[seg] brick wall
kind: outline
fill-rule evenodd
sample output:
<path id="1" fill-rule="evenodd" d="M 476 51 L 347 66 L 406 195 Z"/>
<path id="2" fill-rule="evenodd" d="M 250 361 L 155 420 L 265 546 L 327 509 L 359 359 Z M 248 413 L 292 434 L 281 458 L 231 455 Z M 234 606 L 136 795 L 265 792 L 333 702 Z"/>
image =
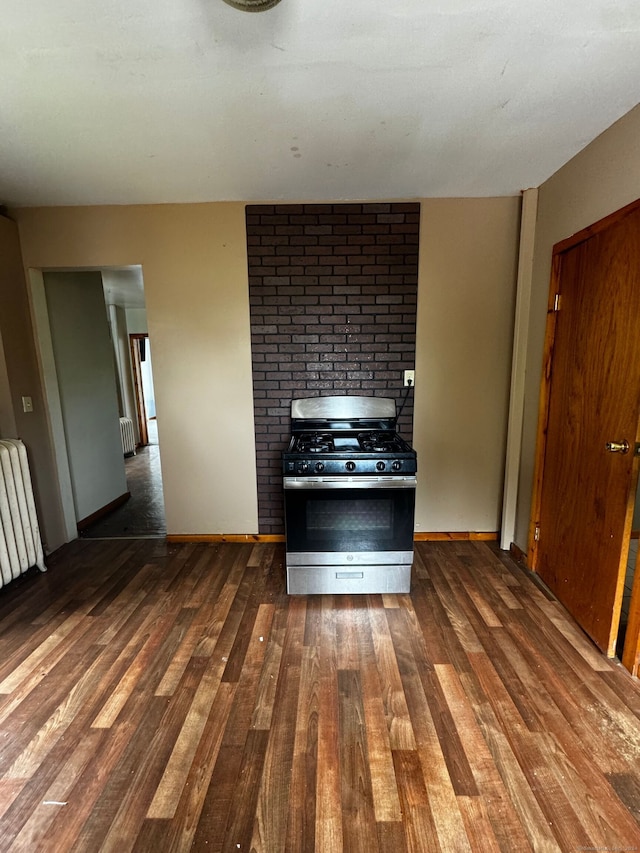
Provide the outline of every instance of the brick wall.
<path id="1" fill-rule="evenodd" d="M 290 434 L 290 402 L 294 398 L 339 394 L 390 396 L 399 402 L 403 394 L 402 371 L 414 368 L 420 203 L 255 205 L 246 208 L 258 488 L 259 532 L 264 535 L 284 533 L 281 458 Z M 402 436 L 412 438 L 413 401 L 411 392 L 398 425 Z"/>

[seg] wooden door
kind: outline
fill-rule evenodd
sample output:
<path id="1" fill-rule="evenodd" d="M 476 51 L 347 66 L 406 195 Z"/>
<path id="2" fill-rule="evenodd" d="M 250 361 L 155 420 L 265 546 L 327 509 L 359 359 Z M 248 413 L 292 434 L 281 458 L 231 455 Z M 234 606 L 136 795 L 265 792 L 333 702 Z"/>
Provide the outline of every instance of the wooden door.
<path id="1" fill-rule="evenodd" d="M 613 657 L 616 643 L 638 471 L 638 458 L 634 452 L 639 436 L 640 406 L 640 206 L 636 204 L 613 216 L 556 249 L 554 260 L 555 292 L 549 305 L 555 319 L 542 480 L 539 497 L 533 567 L 603 652 Z M 609 452 L 608 442 L 628 443 L 628 452 Z"/>

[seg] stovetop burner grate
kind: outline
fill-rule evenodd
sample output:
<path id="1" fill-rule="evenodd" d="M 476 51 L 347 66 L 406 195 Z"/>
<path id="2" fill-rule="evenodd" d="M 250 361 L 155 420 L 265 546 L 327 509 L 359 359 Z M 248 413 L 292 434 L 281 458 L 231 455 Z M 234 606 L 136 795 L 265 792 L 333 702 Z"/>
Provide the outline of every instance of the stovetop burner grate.
<path id="1" fill-rule="evenodd" d="M 395 403 L 385 398 L 312 398 L 294 401 L 291 411 L 297 414 L 292 419 L 292 434 L 289 446 L 283 455 L 283 473 L 290 475 L 342 475 L 353 476 L 372 474 L 397 475 L 414 474 L 416 470 L 416 453 L 396 430 Z"/>
<path id="2" fill-rule="evenodd" d="M 333 452 L 335 449 L 334 437 L 329 433 L 315 433 L 308 435 L 303 435 L 299 438 L 296 449 L 300 452 L 309 452 L 313 453 L 328 452 Z"/>
<path id="3" fill-rule="evenodd" d="M 390 431 L 380 432 L 373 431 L 358 434 L 358 439 L 361 449 L 367 452 L 390 453 L 403 449 L 404 441 L 395 433 Z"/>
<path id="4" fill-rule="evenodd" d="M 366 431 L 355 434 L 325 433 L 300 434 L 295 438 L 291 449 L 298 453 L 339 453 L 337 452 L 392 454 L 409 450 L 408 446 L 398 434 L 391 431 Z"/>

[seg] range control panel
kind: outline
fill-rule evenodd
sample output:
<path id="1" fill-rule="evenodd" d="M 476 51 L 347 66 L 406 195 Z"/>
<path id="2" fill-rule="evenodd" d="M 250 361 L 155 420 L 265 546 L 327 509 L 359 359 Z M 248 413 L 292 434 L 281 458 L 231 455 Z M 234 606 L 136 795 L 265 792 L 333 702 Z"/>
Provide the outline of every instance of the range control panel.
<path id="1" fill-rule="evenodd" d="M 415 457 L 410 458 L 370 459 L 361 458 L 351 459 L 284 459 L 283 473 L 288 475 L 303 474 L 329 474 L 334 475 L 345 474 L 349 475 L 366 474 L 382 474 L 415 473 L 417 468 Z"/>

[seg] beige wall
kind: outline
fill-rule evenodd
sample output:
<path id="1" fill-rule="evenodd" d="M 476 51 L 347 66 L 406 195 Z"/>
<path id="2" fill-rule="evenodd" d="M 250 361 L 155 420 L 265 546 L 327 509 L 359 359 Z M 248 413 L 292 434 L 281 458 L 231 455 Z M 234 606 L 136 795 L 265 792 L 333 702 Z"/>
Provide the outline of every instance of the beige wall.
<path id="1" fill-rule="evenodd" d="M 256 486 L 244 206 L 235 202 L 203 205 L 34 209 L 17 210 L 25 266 L 39 268 L 143 265 L 149 331 L 153 349 L 155 387 L 168 529 L 170 533 L 257 533 Z M 414 439 L 419 455 L 419 488 L 416 523 L 417 531 L 498 530 L 501 500 L 520 200 L 500 199 L 426 200 L 422 208 Z"/>
<path id="2" fill-rule="evenodd" d="M 153 348 L 155 386 L 167 525 L 170 533 L 218 533 L 257 532 L 257 516 L 247 275 L 243 204 L 223 204 L 37 209 L 16 210 L 25 266 L 39 268 L 123 266 L 143 264 L 149 332 Z"/>
<path id="3" fill-rule="evenodd" d="M 15 437 L 17 434 L 17 430 L 11 394 L 11 388 L 7 368 L 2 337 L 2 332 L 0 327 L 0 437 Z"/>
<path id="4" fill-rule="evenodd" d="M 520 204 L 520 198 L 427 200 L 422 203 L 421 224 L 414 444 L 418 453 L 418 492 L 416 524 L 417 531 L 498 531 L 500 524 L 511 359 Z"/>
<path id="5" fill-rule="evenodd" d="M 3 410 L 11 416 L 2 430 L 15 428 L 15 435 L 6 437 L 19 437 L 24 441 L 27 448 L 45 546 L 56 547 L 60 544 L 59 532 L 62 528 L 62 511 L 57 479 L 53 463 L 52 450 L 33 337 L 27 293 L 16 224 L 7 218 L 0 216 L 0 338 L 6 370 L 5 381 L 0 391 L 4 396 Z M 24 413 L 21 402 L 21 396 L 32 396 L 33 412 Z M 48 540 L 49 530 L 55 538 Z M 5 398 L 8 390 L 10 399 Z"/>
<path id="6" fill-rule="evenodd" d="M 516 527 L 516 544 L 526 551 L 532 489 L 539 393 L 552 249 L 554 244 L 640 197 L 640 105 L 626 115 L 588 146 L 540 187 L 534 257 L 525 396 L 525 413 Z"/>

